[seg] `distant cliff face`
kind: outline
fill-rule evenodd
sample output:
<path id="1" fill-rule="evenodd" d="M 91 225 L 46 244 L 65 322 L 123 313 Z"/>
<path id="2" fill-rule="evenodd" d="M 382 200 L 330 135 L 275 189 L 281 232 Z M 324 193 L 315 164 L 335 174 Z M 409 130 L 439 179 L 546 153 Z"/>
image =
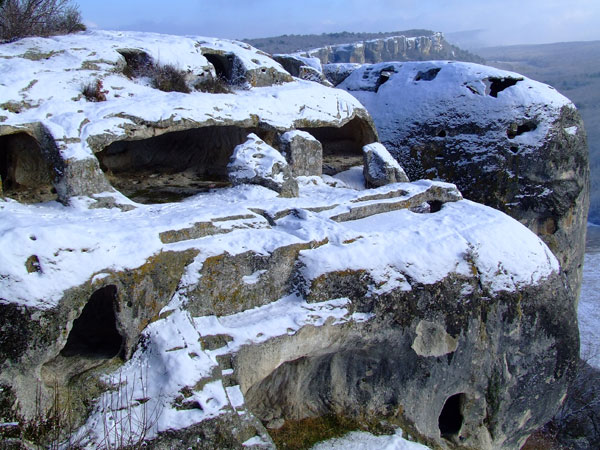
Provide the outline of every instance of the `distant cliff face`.
<path id="1" fill-rule="evenodd" d="M 306 52 L 308 56 L 319 58 L 322 64 L 337 63 L 375 63 L 389 61 L 453 60 L 458 60 L 472 62 L 483 62 L 482 59 L 447 42 L 442 33 L 438 32 L 428 36 L 409 37 L 405 36 L 396 36 L 380 39 L 368 40 L 347 44 L 328 46 L 311 50 Z"/>

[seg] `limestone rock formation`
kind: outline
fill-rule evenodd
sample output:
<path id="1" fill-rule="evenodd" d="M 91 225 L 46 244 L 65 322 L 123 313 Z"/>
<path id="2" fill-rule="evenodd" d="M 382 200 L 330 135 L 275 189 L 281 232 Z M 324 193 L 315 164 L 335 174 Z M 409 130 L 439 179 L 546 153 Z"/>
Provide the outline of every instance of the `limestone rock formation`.
<path id="1" fill-rule="evenodd" d="M 275 54 L 277 55 L 273 55 L 273 59 L 280 63 L 292 76 L 306 80 L 318 82 L 328 86 L 332 86 L 325 76 L 319 59 L 315 57 L 307 57 L 299 55 Z"/>
<path id="2" fill-rule="evenodd" d="M 503 211 L 520 221 L 541 237 L 557 256 L 572 292 L 573 302 L 577 298 L 580 284 L 589 196 L 589 173 L 586 138 L 582 120 L 572 103 L 550 87 L 516 74 L 483 66 L 456 62 L 419 62 L 413 63 L 385 63 L 357 68 L 340 86 L 353 94 L 367 107 L 375 122 L 382 142 L 405 169 L 410 179 L 431 178 L 456 183 L 465 197 Z"/>
<path id="3" fill-rule="evenodd" d="M 2 46 L 2 65 L 10 75 L 5 78 L 0 105 L 3 109 L 0 125 L 2 152 L 0 172 L 4 196 L 31 202 L 57 199 L 66 204 L 75 196 L 95 196 L 97 207 L 111 203 L 129 208 L 130 202 L 112 189 L 138 201 L 151 202 L 159 198 L 168 200 L 228 184 L 227 165 L 234 148 L 245 141 L 249 133 L 254 133 L 269 144 L 275 144 L 282 133 L 294 129 L 312 132 L 322 143 L 326 154 L 360 153 L 361 147 L 378 139 L 370 118 L 364 109 L 352 96 L 307 82 L 295 81 L 278 63 L 246 44 L 210 38 L 178 38 L 153 34 L 98 31 L 49 39 L 31 38 Z M 191 93 L 164 92 L 155 88 L 146 75 L 160 64 L 169 64 L 180 69 Z M 97 86 L 100 81 L 106 100 L 89 99 L 83 95 L 84 86 Z M 218 93 L 203 92 L 208 86 Z M 263 86 L 262 92 L 253 90 L 254 86 Z M 143 76 L 134 76 L 142 66 Z"/>
<path id="4" fill-rule="evenodd" d="M 228 167 L 229 177 L 233 185 L 246 184 L 257 184 L 272 189 L 285 197 L 295 197 L 298 193 L 298 185 L 292 176 L 292 172 L 285 158 L 275 149 L 264 142 L 257 135 L 250 133 L 245 143 L 239 145 L 235 148 Z"/>
<path id="5" fill-rule="evenodd" d="M 47 39 L 31 38 L 0 46 L 0 72 L 5 73 L 0 130 L 0 174 L 4 196 L 0 204 L 0 438 L 9 445 L 75 445 L 86 449 L 147 446 L 151 448 L 270 449 L 301 432 L 306 419 L 342 418 L 363 427 L 401 428 L 410 436 L 437 449 L 518 449 L 530 433 L 549 420 L 566 392 L 579 351 L 575 308 L 554 255 L 534 233 L 501 212 L 465 199 L 454 185 L 429 179 L 364 189 L 365 181 L 352 185 L 340 174 L 317 176 L 319 161 L 337 170 L 362 159 L 365 146 L 383 155 L 373 124 L 365 109 L 347 92 L 288 77 L 281 66 L 256 50 L 234 42 L 139 33 L 89 32 Z M 155 65 L 159 55 L 173 55 L 173 64 L 181 68 L 190 93 L 160 91 L 145 77 L 135 76 L 137 65 Z M 256 185 L 256 170 L 269 160 L 260 182 L 280 176 L 270 169 L 287 164 L 280 151 L 291 157 L 293 169 L 306 171 L 288 182 L 297 184 L 297 197 L 283 197 L 285 175 L 276 184 Z M 103 88 L 93 101 L 82 95 L 82 82 Z M 208 92 L 205 77 L 226 84 Z"/>
<path id="6" fill-rule="evenodd" d="M 363 147 L 364 160 L 363 171 L 366 184 L 367 187 L 377 187 L 392 183 L 404 182 L 408 182 L 409 180 L 404 171 L 383 145 L 379 143 L 374 143 Z"/>
<path id="7" fill-rule="evenodd" d="M 460 49 L 448 43 L 441 32 L 432 32 L 428 35 L 409 37 L 403 35 L 338 45 L 328 46 L 311 50 L 306 52 L 306 56 L 318 58 L 322 64 L 337 63 L 377 63 L 385 61 L 411 61 L 434 60 L 449 60 L 460 59 L 464 61 L 483 62 L 481 58 Z"/>
<path id="8" fill-rule="evenodd" d="M 283 154 L 290 165 L 294 176 L 319 176 L 322 174 L 323 152 L 322 146 L 320 142 L 307 132 L 293 130 L 283 134 L 280 139 L 281 142 L 280 147 Z"/>

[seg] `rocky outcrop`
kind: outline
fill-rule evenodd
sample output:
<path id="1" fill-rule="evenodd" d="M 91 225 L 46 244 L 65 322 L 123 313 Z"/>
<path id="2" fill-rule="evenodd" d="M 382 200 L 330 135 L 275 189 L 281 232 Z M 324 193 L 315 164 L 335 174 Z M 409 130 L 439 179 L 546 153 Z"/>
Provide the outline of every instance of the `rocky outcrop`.
<path id="1" fill-rule="evenodd" d="M 307 57 L 299 55 L 276 54 L 273 55 L 273 59 L 280 63 L 292 76 L 309 81 L 314 81 L 329 86 L 332 84 L 326 79 L 319 59 L 315 57 Z"/>
<path id="2" fill-rule="evenodd" d="M 566 389 L 578 349 L 574 305 L 568 301 L 553 255 L 532 233 L 500 212 L 463 200 L 452 185 L 432 182 L 393 184 L 366 191 L 341 190 L 309 176 L 301 185 L 299 200 L 277 198 L 274 192 L 259 186 L 238 187 L 160 207 L 139 205 L 134 211 L 91 210 L 79 219 L 72 209 L 46 209 L 42 221 L 18 232 L 26 254 L 35 252 L 41 270 L 31 274 L 24 267 L 3 270 L 3 356 L 0 374 L 4 403 L 19 407 L 3 411 L 3 417 L 16 421 L 36 415 L 36 395 L 29 386 L 39 384 L 44 405 L 70 398 L 69 410 L 79 429 L 74 439 L 92 448 L 105 439 L 106 417 L 149 417 L 127 440 L 151 439 L 157 448 L 183 445 L 196 434 L 217 448 L 239 448 L 249 442 L 272 449 L 266 429 L 331 414 L 361 420 L 388 421 L 431 445 L 446 448 L 518 448 L 530 432 L 549 419 Z M 191 219 L 212 224 L 216 231 L 179 234 L 177 239 L 159 239 L 173 223 L 183 225 Z M 426 202 L 437 205 L 429 214 L 415 214 L 409 210 Z M 3 213 L 8 219 L 25 207 L 8 202 Z M 221 217 L 208 205 L 224 205 L 232 215 Z M 89 230 L 83 241 L 73 242 L 80 225 Z M 70 242 L 65 256 L 53 249 L 65 247 L 60 236 Z M 265 193 L 273 206 L 265 211 Z M 5 232 L 2 241 L 18 238 Z M 132 271 L 136 260 L 147 262 Z"/>
<path id="3" fill-rule="evenodd" d="M 340 86 L 355 95 L 369 110 L 376 124 L 382 142 L 405 169 L 411 179 L 432 178 L 455 182 L 465 197 L 503 211 L 525 224 L 546 242 L 558 258 L 572 292 L 573 302 L 577 298 L 581 280 L 586 221 L 589 201 L 589 172 L 586 141 L 583 123 L 573 104 L 550 87 L 513 73 L 482 66 L 448 62 L 426 62 L 422 63 L 388 63 L 362 67 L 351 74 Z"/>
<path id="4" fill-rule="evenodd" d="M 7 113 L 0 127 L 0 174 L 6 199 L 0 202 L 0 438 L 12 445 L 73 445 L 90 449 L 147 446 L 154 448 L 274 448 L 301 434 L 304 422 L 340 418 L 362 427 L 401 428 L 415 438 L 436 448 L 519 448 L 529 434 L 550 419 L 564 395 L 578 355 L 578 337 L 574 304 L 562 279 L 559 263 L 547 246 L 527 228 L 497 210 L 464 199 L 454 184 L 427 180 L 400 183 L 401 173 L 378 140 L 367 111 L 348 93 L 303 80 L 281 83 L 284 69 L 259 52 L 234 42 L 130 33 L 87 32 L 76 36 L 25 40 L 2 46 L 0 63 L 12 67 L 2 102 L 22 102 L 24 110 Z M 228 92 L 161 92 L 139 76 L 130 78 L 114 69 L 152 59 L 166 45 L 188 72 L 185 83 L 203 77 L 225 80 Z M 352 169 L 353 183 L 343 173 L 319 177 L 319 165 L 363 161 L 363 147 L 368 152 L 364 171 Z M 92 102 L 79 95 L 81 79 L 101 79 L 107 100 Z M 33 185 L 42 179 L 61 202 L 41 203 Z M 270 85 L 255 89 L 251 67 L 265 72 Z M 428 84 L 440 73 L 427 70 L 419 78 Z M 379 86 L 379 92 L 396 77 L 391 71 Z M 238 70 L 244 66 L 246 82 L 238 83 Z"/>
<path id="5" fill-rule="evenodd" d="M 310 83 L 295 81 L 283 67 L 263 53 L 243 43 L 207 38 L 177 38 L 152 34 L 95 32 L 75 36 L 71 35 L 48 39 L 32 38 L 2 46 L 2 63 L 11 69 L 0 102 L 7 109 L 0 123 L 1 158 L 0 174 L 4 197 L 33 202 L 57 199 L 67 205 L 73 197 L 96 195 L 96 205 L 118 205 L 123 209 L 132 205 L 119 194 L 147 203 L 180 198 L 228 183 L 227 165 L 235 147 L 245 142 L 249 133 L 256 134 L 270 145 L 276 144 L 281 134 L 294 129 L 324 134 L 327 147 L 343 140 L 345 146 L 359 148 L 376 140 L 376 132 L 365 109 L 349 95 Z M 186 92 L 162 92 L 149 79 L 163 64 L 177 68 L 186 86 Z M 83 96 L 84 86 L 102 86 L 103 101 Z M 350 133 L 344 126 L 349 125 L 358 132 Z M 265 87 L 263 91 L 253 91 L 254 87 Z M 57 77 L 65 81 L 56 84 Z M 114 187 L 120 192 L 112 195 Z"/>
<path id="6" fill-rule="evenodd" d="M 402 36 L 395 36 L 379 39 L 375 39 L 314 49 L 306 52 L 307 56 L 318 58 L 322 64 L 337 63 L 377 63 L 385 61 L 411 61 L 434 60 L 453 60 L 457 59 L 465 61 L 484 62 L 481 58 L 464 51 L 448 43 L 441 32 L 435 32 L 428 35 L 412 37 Z"/>

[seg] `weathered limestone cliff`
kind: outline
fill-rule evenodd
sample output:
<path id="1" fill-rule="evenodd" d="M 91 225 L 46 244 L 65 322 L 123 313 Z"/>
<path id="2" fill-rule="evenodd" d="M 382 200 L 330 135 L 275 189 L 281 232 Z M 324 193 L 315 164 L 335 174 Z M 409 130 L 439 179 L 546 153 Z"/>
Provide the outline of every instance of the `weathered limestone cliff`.
<path id="1" fill-rule="evenodd" d="M 335 417 L 362 427 L 393 433 L 396 428 L 435 449 L 518 449 L 530 433 L 553 417 L 572 375 L 579 348 L 575 308 L 554 254 L 534 233 L 502 212 L 464 199 L 455 185 L 427 180 L 410 182 L 381 143 L 367 110 L 347 92 L 294 78 L 273 60 L 245 44 L 206 38 L 188 38 L 135 33 L 91 32 L 67 37 L 24 40 L 0 46 L 0 84 L 0 175 L 3 199 L 0 208 L 0 436 L 10 446 L 71 444 L 90 449 L 135 446 L 145 441 L 149 448 L 272 448 L 302 434 L 306 422 Z M 150 69 L 173 63 L 183 79 L 185 93 L 158 91 Z"/>
<path id="2" fill-rule="evenodd" d="M 481 58 L 466 52 L 448 43 L 441 32 L 434 32 L 429 35 L 412 37 L 402 36 L 395 36 L 379 39 L 375 39 L 352 43 L 322 47 L 305 52 L 307 56 L 318 58 L 322 64 L 339 63 L 377 63 L 385 61 L 412 61 L 435 60 L 451 60 L 458 59 L 466 61 L 482 62 Z"/>
<path id="3" fill-rule="evenodd" d="M 571 290 L 571 298 L 576 301 L 581 280 L 589 197 L 589 177 L 588 150 L 583 122 L 574 105 L 551 87 L 528 79 L 520 75 L 483 66 L 456 62 L 424 62 L 420 63 L 387 63 L 361 67 L 352 72 L 339 86 L 356 96 L 371 113 L 382 141 L 404 168 L 411 179 L 430 178 L 456 183 L 465 197 L 503 211 L 524 224 L 544 240 L 558 258 Z"/>

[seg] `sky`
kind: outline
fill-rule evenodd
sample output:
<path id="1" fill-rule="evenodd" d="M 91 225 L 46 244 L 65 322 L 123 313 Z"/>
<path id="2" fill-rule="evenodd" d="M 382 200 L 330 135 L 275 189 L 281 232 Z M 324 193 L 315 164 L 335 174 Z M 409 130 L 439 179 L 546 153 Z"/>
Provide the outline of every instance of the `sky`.
<path id="1" fill-rule="evenodd" d="M 198 35 L 236 39 L 276 36 L 284 34 L 315 34 L 344 31 L 363 32 L 397 31 L 418 28 L 441 31 L 459 41 L 468 37 L 470 42 L 461 42 L 467 47 L 491 45 L 533 44 L 571 41 L 600 40 L 600 0 L 293 0 L 72 0 L 79 6 L 88 28 L 146 31 L 186 35 Z"/>

